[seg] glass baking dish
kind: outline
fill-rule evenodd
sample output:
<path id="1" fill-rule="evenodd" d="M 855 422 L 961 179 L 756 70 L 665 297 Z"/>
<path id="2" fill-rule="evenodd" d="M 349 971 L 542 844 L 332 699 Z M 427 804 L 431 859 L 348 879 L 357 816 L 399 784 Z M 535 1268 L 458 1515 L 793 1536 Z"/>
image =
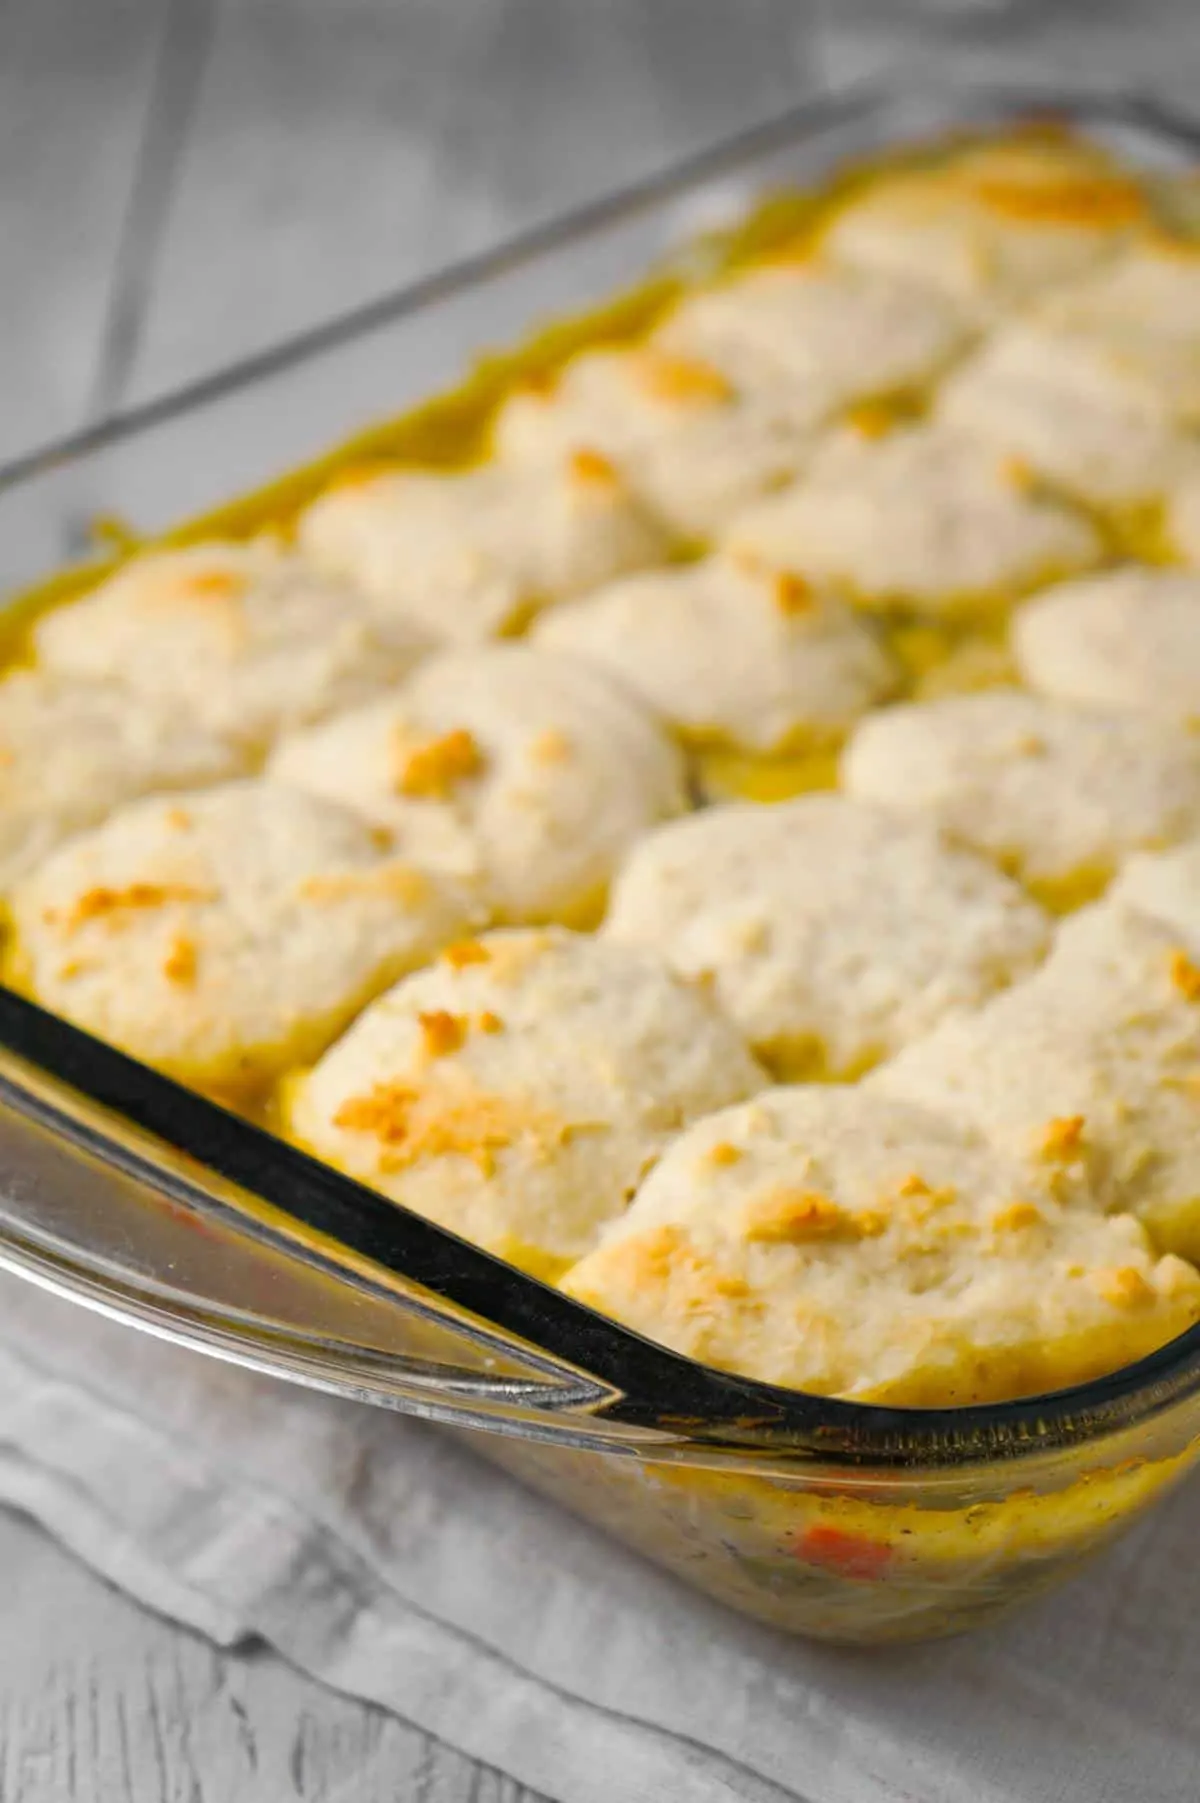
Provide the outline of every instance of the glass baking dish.
<path id="1" fill-rule="evenodd" d="M 940 1411 L 881 1409 L 803 1395 L 712 1371 L 640 1338 L 63 1023 L 12 991 L 0 988 L 0 1266 L 137 1328 L 298 1382 L 471 1430 L 478 1449 L 731 1606 L 793 1631 L 844 1642 L 910 1639 L 958 1631 L 1057 1581 L 1122 1530 L 1200 1457 L 1200 1326 L 1136 1365 L 1077 1389 L 1001 1405 Z M 1169 173 L 1200 160 L 1200 130 L 1141 97 L 945 87 L 936 95 L 863 88 L 826 96 L 650 180 L 216 376 L 0 469 L 0 582 L 9 591 L 58 567 L 42 601 L 94 580 L 105 539 L 126 529 L 82 521 L 134 519 L 140 535 L 239 528 L 262 516 L 263 499 L 227 500 L 327 452 L 329 443 L 452 385 L 489 344 L 521 341 L 545 317 L 569 320 L 536 340 L 547 359 L 627 323 L 675 284 L 730 253 L 723 231 L 773 191 L 804 190 L 836 167 L 912 140 L 1044 114 L 1065 117 L 1141 166 Z M 417 441 L 435 447 L 461 404 L 452 397 L 356 440 L 353 457 Z M 498 392 L 512 363 L 492 352 L 472 390 Z M 299 499 L 320 478 L 317 464 L 270 491 Z M 624 290 L 633 298 L 574 327 L 568 317 Z"/>

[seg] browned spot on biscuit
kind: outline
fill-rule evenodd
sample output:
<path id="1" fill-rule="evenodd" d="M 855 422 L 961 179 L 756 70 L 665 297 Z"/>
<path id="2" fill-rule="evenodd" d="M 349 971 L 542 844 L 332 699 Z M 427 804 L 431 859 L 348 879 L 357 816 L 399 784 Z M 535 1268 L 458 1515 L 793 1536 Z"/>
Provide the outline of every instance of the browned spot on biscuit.
<path id="1" fill-rule="evenodd" d="M 885 403 L 877 401 L 863 401 L 849 408 L 845 416 L 847 425 L 859 436 L 869 440 L 878 440 L 886 437 L 894 431 L 898 422 L 896 410 Z"/>
<path id="2" fill-rule="evenodd" d="M 1148 216 L 1148 201 L 1137 183 L 1109 174 L 1065 175 L 1049 180 L 1026 181 L 979 173 L 967 183 L 974 196 L 990 210 L 1015 221 L 1033 225 L 1108 228 L 1131 225 Z"/>
<path id="3" fill-rule="evenodd" d="M 150 910 L 178 902 L 199 902 L 215 900 L 215 891 L 181 883 L 156 883 L 146 881 L 133 883 L 121 888 L 98 885 L 84 892 L 64 914 L 58 909 L 47 908 L 42 917 L 48 925 L 61 925 L 64 934 L 71 933 L 90 921 L 134 911 Z"/>
<path id="4" fill-rule="evenodd" d="M 953 1186 L 933 1186 L 917 1173 L 909 1173 L 897 1187 L 896 1195 L 903 1205 L 905 1217 L 908 1221 L 919 1226 L 923 1224 L 956 1201 L 957 1193 Z"/>
<path id="5" fill-rule="evenodd" d="M 791 572 L 780 572 L 773 579 L 772 589 L 775 606 L 786 617 L 797 617 L 813 613 L 815 605 L 815 596 L 812 587 L 803 577 Z"/>
<path id="6" fill-rule="evenodd" d="M 457 941 L 446 947 L 442 954 L 442 959 L 454 969 L 460 969 L 477 964 L 488 963 L 490 956 L 489 950 L 476 940 Z"/>
<path id="7" fill-rule="evenodd" d="M 620 484 L 619 473 L 611 460 L 600 452 L 588 447 L 580 447 L 571 454 L 568 465 L 569 474 L 576 481 L 585 485 L 612 488 Z"/>
<path id="8" fill-rule="evenodd" d="M 1056 1117 L 1050 1120 L 1041 1136 L 1040 1149 L 1043 1156 L 1050 1159 L 1069 1159 L 1075 1157 L 1081 1149 L 1085 1120 L 1082 1114 L 1066 1117 Z"/>
<path id="9" fill-rule="evenodd" d="M 849 1211 L 819 1192 L 778 1186 L 751 1200 L 742 1211 L 741 1223 L 745 1236 L 751 1240 L 784 1242 L 812 1240 L 861 1239 L 879 1230 L 874 1215 Z"/>
<path id="10" fill-rule="evenodd" d="M 422 1034 L 424 1048 L 429 1057 L 436 1058 L 452 1055 L 461 1048 L 466 1039 L 468 1025 L 466 1016 L 454 1014 L 444 1009 L 418 1013 L 418 1019 Z"/>
<path id="11" fill-rule="evenodd" d="M 239 573 L 214 569 L 185 575 L 180 578 L 177 591 L 188 597 L 204 600 L 229 601 L 239 599 L 245 595 L 249 585 L 246 577 Z"/>
<path id="12" fill-rule="evenodd" d="M 198 952 L 195 941 L 187 935 L 180 934 L 173 939 L 163 964 L 163 973 L 168 981 L 186 987 L 194 983 L 197 974 Z"/>
<path id="13" fill-rule="evenodd" d="M 653 1292 L 658 1293 L 654 1313 L 664 1318 L 692 1318 L 720 1311 L 729 1302 L 749 1299 L 750 1290 L 745 1280 L 734 1272 L 722 1271 L 697 1249 L 684 1229 L 674 1224 L 668 1224 L 614 1243 L 599 1259 L 604 1297 L 608 1295 L 641 1297 Z"/>
<path id="14" fill-rule="evenodd" d="M 491 941 L 488 948 L 491 977 L 495 983 L 502 985 L 518 984 L 531 968 L 552 951 L 555 941 L 553 932 L 536 929 L 527 929 L 510 934 L 498 935 Z"/>
<path id="15" fill-rule="evenodd" d="M 1178 991 L 1190 1002 L 1200 1001 L 1200 969 L 1182 949 L 1177 949 L 1171 953 L 1169 968 L 1171 980 Z"/>
<path id="16" fill-rule="evenodd" d="M 334 1126 L 371 1134 L 386 1145 L 399 1144 L 407 1135 L 411 1113 L 420 1098 L 420 1092 L 407 1083 L 377 1083 L 367 1095 L 350 1098 L 339 1107 L 333 1117 Z"/>
<path id="17" fill-rule="evenodd" d="M 645 353 L 637 362 L 637 372 L 641 387 L 654 399 L 685 404 L 718 404 L 731 398 L 732 391 L 729 382 L 717 369 L 702 361 L 654 351 Z"/>
<path id="18" fill-rule="evenodd" d="M 460 783 L 480 775 L 485 767 L 486 759 L 473 734 L 465 728 L 459 728 L 416 745 L 406 744 L 401 747 L 401 760 L 396 782 L 398 793 L 413 798 L 446 799 Z"/>
<path id="19" fill-rule="evenodd" d="M 992 1218 L 991 1224 L 994 1229 L 1001 1232 L 1018 1231 L 1038 1224 L 1044 1219 L 1037 1207 L 1028 1201 L 1019 1200 L 1011 1203 L 997 1211 Z"/>
<path id="20" fill-rule="evenodd" d="M 385 1147 L 382 1169 L 399 1172 L 427 1158 L 457 1155 L 470 1159 L 485 1178 L 494 1175 L 496 1153 L 520 1144 L 539 1161 L 546 1161 L 571 1138 L 572 1127 L 526 1102 L 464 1088 L 447 1093 L 398 1082 L 377 1084 L 366 1095 L 346 1100 L 334 1115 L 334 1126 L 369 1133 Z"/>

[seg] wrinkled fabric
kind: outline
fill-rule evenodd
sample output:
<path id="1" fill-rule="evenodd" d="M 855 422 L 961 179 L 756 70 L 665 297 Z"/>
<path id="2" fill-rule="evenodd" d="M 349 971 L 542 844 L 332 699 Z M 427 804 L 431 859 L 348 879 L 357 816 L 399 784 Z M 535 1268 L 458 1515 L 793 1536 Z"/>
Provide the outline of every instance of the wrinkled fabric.
<path id="1" fill-rule="evenodd" d="M 32 1515 L 82 1559 L 137 1599 L 226 1646 L 259 1639 L 334 1688 L 387 1707 L 456 1748 L 563 1803 L 783 1803 L 1130 1803 L 1195 1803 L 1200 1744 L 1193 1689 L 1200 1649 L 1200 1572 L 1193 1552 L 1200 1487 L 1188 1486 L 1074 1585 L 1002 1625 L 954 1642 L 876 1652 L 839 1651 L 791 1640 L 725 1612 L 517 1485 L 437 1430 L 385 1411 L 298 1389 L 136 1334 L 7 1277 L 0 1278 L 0 1499 Z"/>

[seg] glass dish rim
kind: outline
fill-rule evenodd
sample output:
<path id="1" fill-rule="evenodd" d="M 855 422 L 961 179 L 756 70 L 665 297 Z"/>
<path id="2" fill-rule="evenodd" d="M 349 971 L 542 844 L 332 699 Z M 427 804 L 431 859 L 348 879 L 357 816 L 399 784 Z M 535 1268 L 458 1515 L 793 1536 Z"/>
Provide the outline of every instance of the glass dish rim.
<path id="1" fill-rule="evenodd" d="M 253 1194 L 299 1224 L 326 1232 L 356 1253 L 592 1380 L 603 1402 L 588 1417 L 741 1452 L 799 1450 L 827 1468 L 897 1463 L 912 1473 L 1052 1451 L 1134 1428 L 1200 1392 L 1200 1323 L 1138 1361 L 1083 1384 L 1010 1401 L 935 1409 L 898 1408 L 816 1395 L 726 1374 L 669 1351 L 309 1157 L 305 1153 L 84 1033 L 0 984 L 0 1049 Z M 874 76 L 818 95 L 664 169 L 200 378 L 0 465 L 0 495 L 189 414 L 546 255 L 774 151 L 927 97 L 969 127 L 1037 113 L 1140 129 L 1200 158 L 1200 125 L 1146 91 L 1071 89 L 1038 81 L 898 83 Z M 307 1201 L 301 1211 L 286 1199 L 287 1179 L 299 1179 Z M 569 1433 L 570 1412 L 547 1411 L 545 1422 Z M 343 1231 L 347 1215 L 363 1222 L 359 1242 Z M 8 1266 L 32 1281 L 35 1273 L 14 1258 Z M 22 1105 L 20 1085 L 3 1085 Z M 276 1248 L 296 1253 L 281 1236 Z"/>
<path id="2" fill-rule="evenodd" d="M 1003 119 L 1097 119 L 1146 131 L 1200 156 L 1200 123 L 1147 89 L 1074 86 L 1019 77 L 979 81 L 953 74 L 928 84 L 905 72 L 899 81 L 875 73 L 837 84 L 635 180 L 564 211 L 280 339 L 266 347 L 0 462 L 0 495 L 55 468 L 110 447 L 235 394 L 453 296 L 686 192 L 708 177 L 731 172 L 754 157 L 895 106 L 928 98 L 953 113 L 956 98 L 980 110 L 983 126 L 995 111 Z"/>

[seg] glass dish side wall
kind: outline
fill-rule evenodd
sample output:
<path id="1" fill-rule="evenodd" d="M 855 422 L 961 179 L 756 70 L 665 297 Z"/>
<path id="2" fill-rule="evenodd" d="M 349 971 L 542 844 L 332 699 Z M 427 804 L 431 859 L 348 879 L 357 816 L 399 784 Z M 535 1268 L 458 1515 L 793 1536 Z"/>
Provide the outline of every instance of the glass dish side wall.
<path id="1" fill-rule="evenodd" d="M 312 1256 L 286 1222 L 258 1219 L 252 1239 L 272 1270 L 248 1265 L 245 1289 L 229 1295 L 227 1259 L 192 1261 L 191 1291 L 180 1291 L 166 1187 L 131 1183 L 121 1212 L 97 1219 L 98 1175 L 78 1167 L 40 1244 L 30 1190 L 16 1189 L 0 1227 L 0 1254 L 9 1266 L 156 1333 L 311 1384 L 501 1434 L 485 1443 L 491 1455 L 646 1554 L 735 1607 L 793 1631 L 846 1640 L 911 1638 L 963 1628 L 1066 1574 L 1174 1483 L 1200 1450 L 1196 1375 L 1130 1425 L 1064 1448 L 1029 1424 L 998 1428 L 976 1464 L 943 1465 L 934 1447 L 904 1468 L 782 1450 L 747 1430 L 740 1450 L 664 1420 L 647 1433 L 605 1420 L 605 1387 L 559 1362 L 488 1327 L 486 1307 L 473 1324 L 422 1283 L 384 1273 L 375 1289 L 332 1247 L 317 1284 L 291 1278 Z M 1057 93 L 836 96 L 672 176 L 406 293 L 211 382 L 0 472 L 0 583 L 13 588 L 79 552 L 82 523 L 96 515 L 121 515 L 150 535 L 324 452 L 331 441 L 456 381 L 485 345 L 518 341 L 539 317 L 563 315 L 644 279 L 648 266 L 695 267 L 694 233 L 732 219 L 768 189 L 815 181 L 840 162 L 922 135 L 1005 122 L 1027 111 L 1061 111 L 1136 160 L 1168 169 L 1198 154 L 1192 136 L 1137 99 L 1075 102 Z M 286 1175 L 264 1168 L 264 1190 L 287 1208 Z M 643 1397 L 646 1418 L 661 1414 L 661 1398 Z"/>
<path id="2" fill-rule="evenodd" d="M 1186 1476 L 1200 1457 L 1200 1402 L 1192 1398 L 1157 1423 L 1098 1443 L 953 1472 L 827 1469 L 781 1458 L 773 1470 L 766 1461 L 717 1468 L 546 1445 L 517 1439 L 471 1436 L 470 1448 L 719 1602 L 786 1632 L 837 1643 L 870 1645 L 945 1637 L 981 1625 L 1064 1582 L 1120 1536 Z"/>
<path id="3" fill-rule="evenodd" d="M 994 1421 L 973 1462 L 940 1464 L 933 1451 L 885 1467 L 747 1435 L 745 1445 L 606 1419 L 604 1387 L 454 1309 L 437 1295 L 272 1216 L 254 1197 L 233 1192 L 135 1135 L 121 1134 L 126 1168 L 108 1157 L 119 1128 L 76 1146 L 0 1094 L 0 1133 L 22 1176 L 21 1196 L 0 1206 L 6 1233 L 0 1263 L 143 1328 L 297 1381 L 472 1429 L 470 1445 L 649 1558 L 732 1607 L 788 1631 L 850 1643 L 924 1638 L 973 1626 L 1068 1576 L 1176 1482 L 1200 1453 L 1200 1398 L 1194 1385 L 1132 1425 L 1061 1446 L 1049 1420 L 1044 1434 Z M 91 1284 L 72 1243 L 72 1216 L 90 1222 Z"/>
<path id="4" fill-rule="evenodd" d="M 0 595 L 64 570 L 66 588 L 80 587 L 79 564 L 113 549 L 108 529 L 92 537 L 92 522 L 117 522 L 145 538 L 189 524 L 245 526 L 256 518 L 255 491 L 309 465 L 320 468 L 345 441 L 370 443 L 369 423 L 391 421 L 438 394 L 458 389 L 466 370 L 521 349 L 538 329 L 593 312 L 605 301 L 644 286 L 650 273 L 668 283 L 712 265 L 705 234 L 735 227 L 766 193 L 812 188 L 848 162 L 863 162 L 893 147 L 1038 116 L 1067 118 L 1144 167 L 1170 172 L 1200 158 L 1200 127 L 1165 115 L 1144 97 L 1076 96 L 1045 88 L 882 93 L 872 86 L 829 95 L 656 177 L 285 343 L 240 365 L 0 467 Z"/>

